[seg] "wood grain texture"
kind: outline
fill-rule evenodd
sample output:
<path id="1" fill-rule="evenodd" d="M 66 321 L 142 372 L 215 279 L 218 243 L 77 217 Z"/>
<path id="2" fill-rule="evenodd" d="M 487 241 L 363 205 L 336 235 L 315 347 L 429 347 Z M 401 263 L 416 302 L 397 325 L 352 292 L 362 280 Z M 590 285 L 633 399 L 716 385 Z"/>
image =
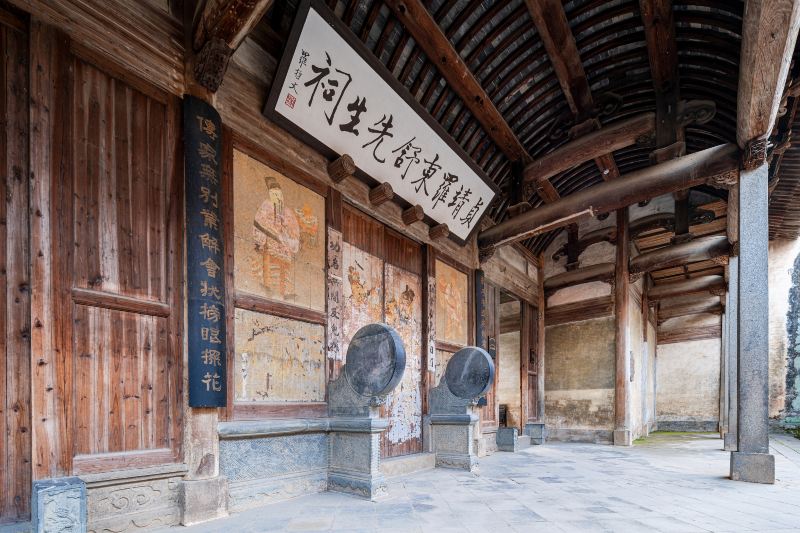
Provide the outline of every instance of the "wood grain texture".
<path id="1" fill-rule="evenodd" d="M 420 0 L 388 0 L 386 3 L 397 18 L 439 70 L 454 92 L 460 96 L 465 105 L 481 124 L 489 136 L 512 161 L 528 160 L 527 152 L 486 93 L 441 29 Z"/>
<path id="2" fill-rule="evenodd" d="M 172 461 L 180 455 L 182 412 L 181 372 L 182 364 L 181 298 L 182 248 L 182 190 L 179 186 L 177 100 L 151 86 L 145 93 L 74 55 L 67 40 L 39 24 L 32 25 L 32 63 L 37 66 L 33 81 L 36 101 L 30 114 L 36 126 L 32 141 L 32 199 L 37 215 L 32 224 L 32 242 L 37 252 L 33 262 L 32 339 L 34 411 L 43 423 L 34 425 L 35 476 L 47 477 L 116 467 L 113 454 L 168 449 Z M 73 456 L 82 458 L 74 469 Z M 94 455 L 100 462 L 91 466 Z"/>
<path id="3" fill-rule="evenodd" d="M 184 94 L 184 61 L 183 34 L 180 22 L 147 2 L 130 2 L 123 0 L 68 0 L 56 2 L 45 0 L 11 0 L 12 4 L 27 12 L 36 14 L 37 20 L 57 27 L 75 41 L 81 43 L 99 56 L 124 67 L 128 71 L 156 86 L 176 95 Z"/>
<path id="4" fill-rule="evenodd" d="M 7 21 L 18 20 L 0 7 L 0 116 L 0 222 L 0 522 L 25 520 L 29 517 L 31 472 L 30 347 L 30 274 L 28 148 L 29 95 L 28 48 L 27 26 L 19 20 L 21 25 L 8 26 Z"/>
<path id="5" fill-rule="evenodd" d="M 629 331 L 630 327 L 630 315 L 629 306 L 630 294 L 629 263 L 630 255 L 629 216 L 627 207 L 616 212 L 617 232 L 614 290 L 614 309 L 616 333 L 615 358 L 615 430 L 630 429 L 630 419 L 631 415 L 628 408 L 630 401 L 629 359 L 630 341 Z"/>
<path id="6" fill-rule="evenodd" d="M 659 329 L 657 336 L 657 340 L 658 344 L 666 344 L 714 338 L 721 338 L 721 324 L 714 325 L 690 328 L 683 328 L 676 330 L 668 330 L 664 331 Z"/>
<path id="7" fill-rule="evenodd" d="M 549 326 L 610 316 L 614 313 L 614 303 L 611 295 L 555 306 L 547 308 L 545 316 L 545 325 Z"/>
<path id="8" fill-rule="evenodd" d="M 631 118 L 608 124 L 595 131 L 579 137 L 567 143 L 550 153 L 526 165 L 524 172 L 524 180 L 537 182 L 548 179 L 562 172 L 582 163 L 605 155 L 613 151 L 635 144 L 639 138 L 655 131 L 655 115 L 651 113 L 645 113 Z"/>
<path id="9" fill-rule="evenodd" d="M 749 141 L 770 135 L 782 99 L 786 77 L 795 47 L 800 19 L 800 0 L 747 0 L 744 7 L 737 104 L 737 142 L 742 149 Z"/>

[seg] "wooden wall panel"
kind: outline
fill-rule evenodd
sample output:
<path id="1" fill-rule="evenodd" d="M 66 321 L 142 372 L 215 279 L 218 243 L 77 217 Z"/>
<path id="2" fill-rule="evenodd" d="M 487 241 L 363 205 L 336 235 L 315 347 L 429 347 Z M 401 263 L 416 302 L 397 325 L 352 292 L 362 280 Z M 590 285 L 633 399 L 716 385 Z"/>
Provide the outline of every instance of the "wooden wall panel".
<path id="1" fill-rule="evenodd" d="M 170 392 L 168 354 L 168 318 L 76 305 L 74 313 L 75 331 L 75 373 L 78 395 L 75 399 L 76 424 L 75 455 L 84 455 L 164 448 L 169 448 Z"/>
<path id="2" fill-rule="evenodd" d="M 30 408 L 30 301 L 28 187 L 28 41 L 24 22 L 0 8 L 0 20 L 18 21 L 22 28 L 0 24 L 0 200 L 0 313 L 0 522 L 24 520 L 29 516 L 31 473 Z"/>
<path id="3" fill-rule="evenodd" d="M 31 224 L 32 260 L 32 411 L 37 423 L 33 429 L 34 479 L 170 462 L 180 456 L 182 412 L 181 372 L 182 364 L 182 190 L 180 186 L 177 100 L 139 80 L 114 78 L 114 66 L 95 64 L 58 32 L 36 21 L 31 28 L 32 97 L 31 200 L 33 216 Z"/>

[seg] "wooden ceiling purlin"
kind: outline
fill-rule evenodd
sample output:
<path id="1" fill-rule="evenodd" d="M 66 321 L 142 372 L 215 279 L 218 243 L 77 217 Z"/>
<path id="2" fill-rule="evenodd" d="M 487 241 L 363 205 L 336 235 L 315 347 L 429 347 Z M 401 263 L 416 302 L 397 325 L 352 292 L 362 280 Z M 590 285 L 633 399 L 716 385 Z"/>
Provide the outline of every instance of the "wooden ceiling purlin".
<path id="1" fill-rule="evenodd" d="M 562 4 L 560 0 L 526 0 L 526 4 L 533 20 L 574 117 L 576 125 L 573 129 L 573 134 L 577 137 L 588 133 L 601 126 L 595 115 L 595 104 L 579 52 Z M 619 171 L 613 156 L 610 152 L 593 157 L 603 180 L 610 180 L 619 177 Z M 537 181 L 537 186 L 545 181 Z"/>

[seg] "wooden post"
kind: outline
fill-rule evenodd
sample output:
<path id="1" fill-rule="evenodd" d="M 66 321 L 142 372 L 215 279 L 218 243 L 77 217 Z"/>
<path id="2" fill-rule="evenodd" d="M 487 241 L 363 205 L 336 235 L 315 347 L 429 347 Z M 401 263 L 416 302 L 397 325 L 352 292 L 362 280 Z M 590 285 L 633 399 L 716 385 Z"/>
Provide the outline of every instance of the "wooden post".
<path id="1" fill-rule="evenodd" d="M 537 315 L 538 322 L 537 349 L 538 370 L 537 405 L 538 409 L 537 418 L 542 425 L 543 429 L 543 442 L 546 438 L 545 405 L 545 388 L 546 356 L 545 329 L 546 303 L 546 295 L 544 289 L 544 254 L 539 256 L 537 272 L 539 305 Z"/>
<path id="2" fill-rule="evenodd" d="M 616 265 L 615 274 L 614 297 L 616 336 L 615 367 L 615 424 L 613 436 L 614 445 L 621 446 L 632 446 L 632 435 L 630 426 L 629 399 L 630 395 L 629 366 L 629 354 L 630 350 L 629 333 L 630 324 L 629 309 L 629 286 L 630 282 L 628 268 L 630 251 L 628 209 L 624 208 L 617 211 L 617 222 Z"/>

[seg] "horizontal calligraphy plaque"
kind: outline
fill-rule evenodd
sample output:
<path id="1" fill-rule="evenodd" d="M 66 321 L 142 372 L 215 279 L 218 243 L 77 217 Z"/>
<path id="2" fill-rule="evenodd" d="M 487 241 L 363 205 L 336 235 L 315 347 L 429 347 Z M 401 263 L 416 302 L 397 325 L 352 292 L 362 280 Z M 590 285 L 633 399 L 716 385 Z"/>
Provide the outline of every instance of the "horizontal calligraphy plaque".
<path id="1" fill-rule="evenodd" d="M 395 194 L 411 205 L 420 204 L 430 221 L 447 224 L 451 235 L 459 242 L 465 241 L 476 228 L 496 194 L 497 188 L 429 114 L 326 6 L 314 0 L 306 0 L 300 7 L 265 108 L 264 114 L 331 158 L 343 154 L 351 155 L 361 176 L 374 183 L 389 182 Z"/>

